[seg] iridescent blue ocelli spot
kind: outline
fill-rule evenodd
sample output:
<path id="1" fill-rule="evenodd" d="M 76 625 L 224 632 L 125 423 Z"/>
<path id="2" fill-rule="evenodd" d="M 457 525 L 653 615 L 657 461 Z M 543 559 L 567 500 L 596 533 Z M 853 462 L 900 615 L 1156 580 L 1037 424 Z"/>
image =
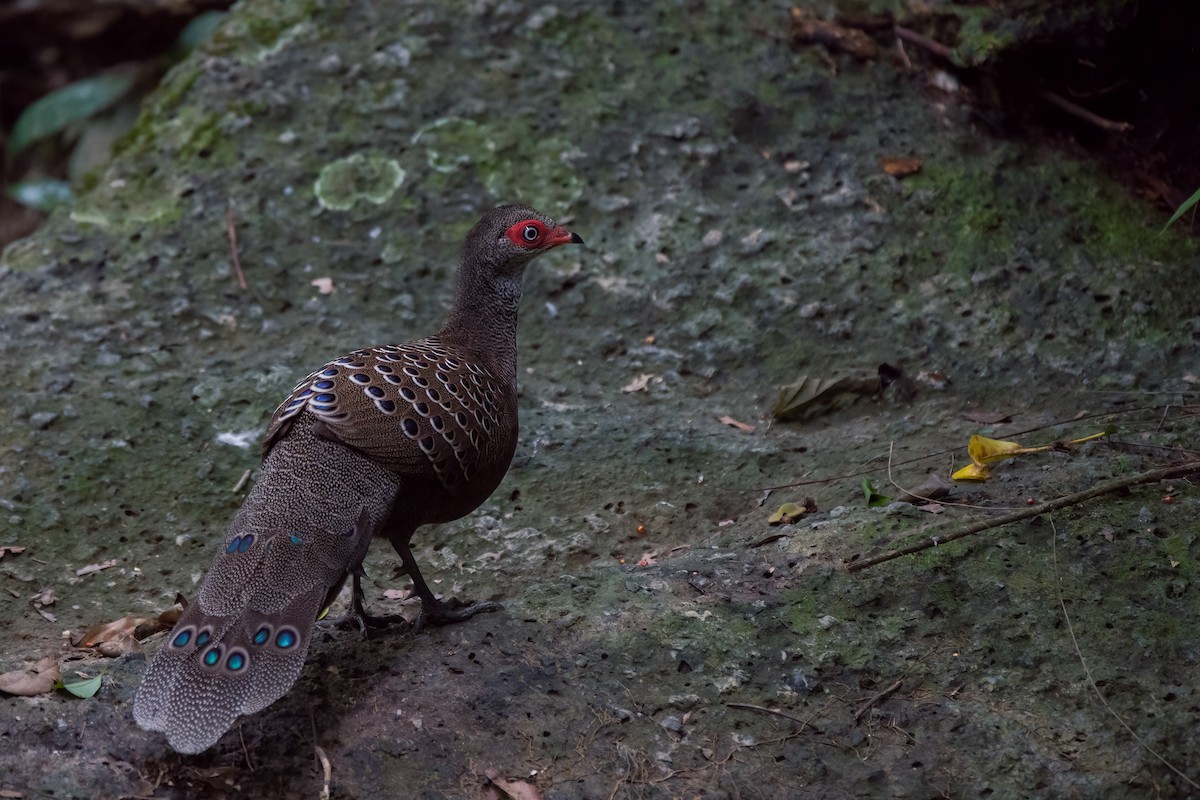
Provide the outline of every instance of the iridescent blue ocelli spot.
<path id="1" fill-rule="evenodd" d="M 317 381 L 314 385 L 316 389 L 321 390 L 325 390 L 333 388 L 334 382 L 330 380 L 320 380 L 322 381 Z"/>
<path id="2" fill-rule="evenodd" d="M 310 388 L 304 388 L 296 397 L 299 399 L 307 398 L 313 394 L 313 390 Z"/>
<path id="3" fill-rule="evenodd" d="M 359 373 L 351 376 L 351 379 L 355 382 L 361 384 L 366 384 L 370 382 L 370 376 L 363 374 Z"/>
<path id="4" fill-rule="evenodd" d="M 379 372 L 389 374 L 393 372 L 392 367 L 382 364 L 376 364 L 375 369 Z"/>
<path id="5" fill-rule="evenodd" d="M 173 647 L 181 648 L 187 645 L 190 641 L 192 637 L 192 632 L 190 629 L 181 631 L 177 634 L 172 641 Z"/>
<path id="6" fill-rule="evenodd" d="M 275 642 L 277 646 L 283 649 L 288 649 L 292 647 L 296 644 L 297 638 L 295 632 L 285 629 L 279 631 L 276 635 Z"/>
<path id="7" fill-rule="evenodd" d="M 231 653 L 227 660 L 226 665 L 228 669 L 235 672 L 241 670 L 245 665 L 246 659 L 244 655 L 238 651 L 234 653 Z"/>
<path id="8" fill-rule="evenodd" d="M 396 404 L 390 400 L 380 400 L 376 402 L 381 411 L 390 414 L 395 412 L 396 408 Z"/>
<path id="9" fill-rule="evenodd" d="M 240 553 L 245 553 L 252 545 L 254 541 L 254 534 L 248 534 L 240 538 L 241 540 L 238 545 L 237 550 Z"/>
<path id="10" fill-rule="evenodd" d="M 338 370 L 331 368 L 327 368 L 320 374 L 324 377 L 334 377 L 338 375 Z"/>
<path id="11" fill-rule="evenodd" d="M 336 400 L 336 395 L 329 393 L 322 393 L 313 398 L 316 402 L 323 403 L 328 403 L 332 402 Z"/>
<path id="12" fill-rule="evenodd" d="M 257 645 L 261 645 L 266 643 L 270 637 L 270 627 L 264 626 L 258 630 L 253 638 L 253 643 Z"/>
<path id="13" fill-rule="evenodd" d="M 302 538 L 299 532 L 291 534 L 290 539 L 291 543 L 299 545 L 302 541 Z"/>
<path id="14" fill-rule="evenodd" d="M 381 387 L 375 386 L 368 386 L 364 391 L 373 398 L 377 399 L 381 399 L 385 396 L 385 392 Z"/>
<path id="15" fill-rule="evenodd" d="M 196 647 L 203 647 L 208 643 L 211 637 L 210 632 L 206 630 L 204 630 L 197 635 L 196 642 Z"/>
<path id="16" fill-rule="evenodd" d="M 203 660 L 204 664 L 211 667 L 216 665 L 220 660 L 220 652 L 218 648 L 211 649 L 204 655 Z"/>

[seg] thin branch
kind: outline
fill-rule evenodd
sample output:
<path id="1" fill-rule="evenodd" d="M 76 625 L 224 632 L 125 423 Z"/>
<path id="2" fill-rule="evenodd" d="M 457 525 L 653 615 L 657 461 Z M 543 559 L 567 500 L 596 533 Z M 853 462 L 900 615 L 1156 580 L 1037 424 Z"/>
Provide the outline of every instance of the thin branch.
<path id="1" fill-rule="evenodd" d="M 744 703 L 726 703 L 725 705 L 730 708 L 756 711 L 785 718 L 800 725 L 802 729 L 809 725 L 809 721 L 804 720 L 781 711 L 776 710 L 756 705 Z"/>
<path id="2" fill-rule="evenodd" d="M 1068 114 L 1076 117 L 1100 129 L 1115 132 L 1125 132 L 1133 129 L 1132 123 L 1111 120 L 1100 116 L 1076 104 L 1049 90 L 1042 90 L 1039 94 L 1045 100 Z"/>
<path id="3" fill-rule="evenodd" d="M 913 545 L 887 552 L 878 556 L 849 564 L 847 568 L 849 572 L 856 572 L 878 564 L 927 549 L 986 530 L 1042 515 L 1048 512 L 1081 504 L 1099 496 L 1135 486 L 1176 477 L 1200 470 L 1200 461 L 1193 461 L 1184 464 L 1152 470 L 1124 478 L 1104 482 L 1090 489 L 1061 497 L 1025 509 L 975 523 L 954 532 L 943 535 L 934 535 Z"/>
<path id="4" fill-rule="evenodd" d="M 861 717 L 872 707 L 889 697 L 899 689 L 903 682 L 903 679 L 897 679 L 894 683 L 882 691 L 876 694 L 856 710 L 854 717 L 855 722 L 860 721 Z"/>
<path id="5" fill-rule="evenodd" d="M 895 26 L 894 30 L 897 37 L 901 40 L 905 40 L 918 46 L 940 57 L 952 62 L 954 61 L 954 53 L 953 49 L 931 38 L 910 29 L 900 26 Z"/>
<path id="6" fill-rule="evenodd" d="M 233 209 L 231 207 L 227 209 L 226 217 L 228 238 L 230 242 L 232 261 L 236 274 L 239 286 L 243 291 L 248 288 L 245 276 L 241 267 L 238 246 Z"/>

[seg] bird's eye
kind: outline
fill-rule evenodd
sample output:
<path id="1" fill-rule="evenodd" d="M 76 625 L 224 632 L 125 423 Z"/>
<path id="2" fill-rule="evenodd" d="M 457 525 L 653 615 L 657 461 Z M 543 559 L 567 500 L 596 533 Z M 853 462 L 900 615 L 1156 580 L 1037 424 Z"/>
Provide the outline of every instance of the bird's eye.
<path id="1" fill-rule="evenodd" d="M 526 225 L 522 232 L 522 238 L 527 242 L 531 243 L 535 242 L 540 238 L 541 232 L 535 225 Z"/>

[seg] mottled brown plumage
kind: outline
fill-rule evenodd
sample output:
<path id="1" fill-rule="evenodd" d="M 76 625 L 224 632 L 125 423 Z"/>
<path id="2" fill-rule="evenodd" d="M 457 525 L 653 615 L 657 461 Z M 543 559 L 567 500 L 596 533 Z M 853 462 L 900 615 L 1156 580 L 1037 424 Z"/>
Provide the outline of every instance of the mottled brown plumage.
<path id="1" fill-rule="evenodd" d="M 140 727 L 164 732 L 176 751 L 195 754 L 212 745 L 240 715 L 259 711 L 284 694 L 301 673 L 315 618 L 335 597 L 349 575 L 355 579 L 354 611 L 363 617 L 358 576 L 372 536 L 386 536 L 397 550 L 422 602 L 422 621 L 444 625 L 499 606 L 494 603 L 446 606 L 431 593 L 412 555 L 409 542 L 418 525 L 455 520 L 476 508 L 495 489 L 507 470 L 517 443 L 516 326 L 524 267 L 532 258 L 561 244 L 582 242 L 579 237 L 530 208 L 513 205 L 492 210 L 471 230 L 463 249 L 454 308 L 438 334 L 422 340 L 357 350 L 325 365 L 301 381 L 274 414 L 265 437 L 263 465 L 255 485 L 234 520 L 196 596 L 152 661 L 134 702 L 134 716 Z"/>

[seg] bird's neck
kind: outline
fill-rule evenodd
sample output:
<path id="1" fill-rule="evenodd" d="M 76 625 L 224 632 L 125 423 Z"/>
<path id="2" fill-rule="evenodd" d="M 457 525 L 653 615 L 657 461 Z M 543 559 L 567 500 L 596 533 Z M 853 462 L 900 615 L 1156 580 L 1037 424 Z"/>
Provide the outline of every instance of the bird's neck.
<path id="1" fill-rule="evenodd" d="M 455 303 L 438 336 L 444 341 L 462 347 L 480 358 L 497 379 L 511 383 L 516 379 L 516 335 L 519 305 L 522 291 L 520 276 L 484 276 L 460 268 Z"/>

